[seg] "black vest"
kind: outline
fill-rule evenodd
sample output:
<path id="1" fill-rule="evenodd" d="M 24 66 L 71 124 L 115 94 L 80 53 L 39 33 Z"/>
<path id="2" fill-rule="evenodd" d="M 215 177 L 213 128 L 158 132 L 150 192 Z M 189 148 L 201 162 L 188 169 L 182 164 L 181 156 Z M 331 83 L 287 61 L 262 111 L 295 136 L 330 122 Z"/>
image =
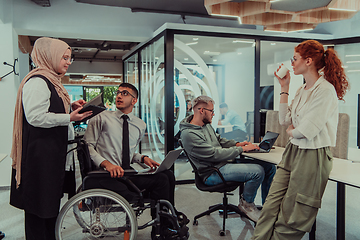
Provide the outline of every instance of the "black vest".
<path id="1" fill-rule="evenodd" d="M 29 124 L 24 113 L 23 120 L 22 151 L 21 176 L 20 188 L 16 189 L 15 178 L 15 170 L 13 170 L 13 175 L 10 199 L 10 204 L 43 218 L 49 218 L 56 217 L 59 211 L 60 201 L 62 194 L 62 189 L 65 173 L 65 168 L 68 134 L 68 126 L 59 126 L 48 128 L 35 127 Z M 50 100 L 50 105 L 48 111 L 52 113 L 66 113 L 62 99 L 58 95 L 52 83 L 46 77 L 39 75 L 34 76 L 35 77 L 40 77 L 46 82 L 51 93 Z"/>

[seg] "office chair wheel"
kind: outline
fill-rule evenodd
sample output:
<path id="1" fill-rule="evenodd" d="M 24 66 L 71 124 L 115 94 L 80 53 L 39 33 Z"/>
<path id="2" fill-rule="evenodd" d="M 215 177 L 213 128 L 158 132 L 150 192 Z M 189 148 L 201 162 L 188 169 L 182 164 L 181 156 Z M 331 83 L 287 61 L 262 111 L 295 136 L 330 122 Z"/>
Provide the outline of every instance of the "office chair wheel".
<path id="1" fill-rule="evenodd" d="M 198 224 L 198 220 L 194 220 L 193 223 L 193 225 L 197 226 Z"/>
<path id="2" fill-rule="evenodd" d="M 121 196 L 114 192 L 103 189 L 91 189 L 82 192 L 72 197 L 62 208 L 59 214 L 56 222 L 55 231 L 56 239 L 61 240 L 70 239 L 68 240 L 83 239 L 93 239 L 97 238 L 106 239 L 127 239 L 131 240 L 136 239 L 138 228 L 136 215 L 128 202 Z"/>
<path id="3" fill-rule="evenodd" d="M 221 236 L 225 236 L 225 231 L 223 230 L 219 230 L 219 235 Z"/>

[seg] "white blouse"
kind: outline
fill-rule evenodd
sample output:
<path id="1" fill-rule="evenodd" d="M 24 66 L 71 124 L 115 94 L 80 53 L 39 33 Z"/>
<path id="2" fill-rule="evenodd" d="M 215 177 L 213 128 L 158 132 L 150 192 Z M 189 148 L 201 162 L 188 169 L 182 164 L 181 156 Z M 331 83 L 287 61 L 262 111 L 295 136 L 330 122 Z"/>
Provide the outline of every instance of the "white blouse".
<path id="1" fill-rule="evenodd" d="M 290 139 L 291 143 L 305 149 L 315 149 L 328 146 L 335 146 L 338 121 L 338 101 L 336 92 L 334 86 L 321 76 L 310 89 L 305 90 L 305 84 L 299 88 L 290 106 L 285 103 L 281 103 L 279 109 L 279 120 L 281 125 L 293 124 L 294 128 L 293 133 L 294 137 Z"/>

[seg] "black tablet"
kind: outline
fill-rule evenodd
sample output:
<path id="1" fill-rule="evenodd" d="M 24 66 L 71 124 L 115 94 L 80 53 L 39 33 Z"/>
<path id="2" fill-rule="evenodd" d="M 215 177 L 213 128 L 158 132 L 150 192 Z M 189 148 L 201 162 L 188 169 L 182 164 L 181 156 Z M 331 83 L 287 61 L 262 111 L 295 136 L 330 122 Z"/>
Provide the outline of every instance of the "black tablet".
<path id="1" fill-rule="evenodd" d="M 88 111 L 92 111 L 94 113 L 88 117 L 87 117 L 80 121 L 83 122 L 84 122 L 98 114 L 105 110 L 106 110 L 106 108 L 101 106 L 89 105 L 85 107 L 79 111 L 79 113 L 83 113 Z"/>

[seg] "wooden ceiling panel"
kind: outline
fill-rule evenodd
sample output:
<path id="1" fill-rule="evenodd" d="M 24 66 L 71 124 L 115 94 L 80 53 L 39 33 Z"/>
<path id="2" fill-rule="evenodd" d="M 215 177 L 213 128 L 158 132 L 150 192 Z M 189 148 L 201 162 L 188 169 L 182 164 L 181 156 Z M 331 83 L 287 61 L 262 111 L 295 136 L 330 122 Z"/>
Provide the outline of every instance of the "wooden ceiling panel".
<path id="1" fill-rule="evenodd" d="M 241 17 L 241 22 L 244 24 L 257 25 L 263 25 L 265 29 L 272 29 L 285 32 L 306 30 L 315 28 L 317 24 L 326 22 L 337 21 L 352 18 L 360 9 L 360 0 L 324 0 L 316 2 L 312 1 L 314 8 L 307 8 L 304 10 L 296 11 L 296 9 L 301 9 L 295 4 L 299 4 L 303 2 L 292 0 L 288 0 L 273 2 L 273 3 L 268 0 L 251 0 L 236 2 L 230 0 L 226 1 L 222 0 L 205 0 L 204 3 L 209 14 Z M 290 11 L 280 5 L 291 6 L 291 11 Z M 274 2 L 278 7 L 273 9 L 271 6 Z"/>
<path id="2" fill-rule="evenodd" d="M 293 20 L 293 16 L 290 14 L 283 14 L 271 13 L 267 12 L 269 13 L 262 13 L 260 14 L 243 17 L 242 16 L 241 20 L 243 24 L 264 25 L 272 25 L 290 22 Z"/>

